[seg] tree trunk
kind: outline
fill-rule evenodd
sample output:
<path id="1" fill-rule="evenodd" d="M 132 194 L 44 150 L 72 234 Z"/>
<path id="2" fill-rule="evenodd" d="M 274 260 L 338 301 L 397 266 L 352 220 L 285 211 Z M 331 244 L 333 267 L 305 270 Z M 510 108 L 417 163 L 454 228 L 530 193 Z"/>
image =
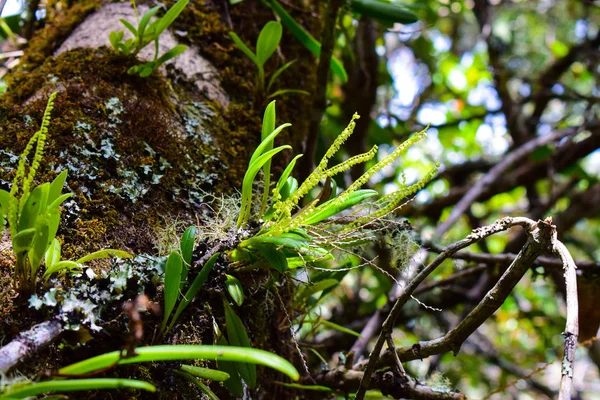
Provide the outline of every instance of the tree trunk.
<path id="1" fill-rule="evenodd" d="M 85 0 L 59 12 L 49 7 L 45 27 L 34 34 L 19 67 L 7 77 L 9 87 L 0 108 L 0 187 L 9 190 L 19 156 L 34 131 L 38 130 L 48 95 L 58 92 L 42 164 L 37 176 L 38 183 L 46 182 L 68 168 L 67 189 L 76 195 L 65 204 L 59 232 L 64 259 L 73 259 L 101 248 L 117 248 L 139 255 L 152 256 L 174 244 L 171 232 L 179 234 L 191 223 L 205 223 L 214 213 L 213 199 L 239 191 L 249 156 L 259 142 L 262 114 L 267 103 L 254 99 L 254 66 L 232 42 L 227 32 L 234 30 L 252 49 L 262 25 L 274 18 L 271 10 L 252 0 L 231 7 L 228 1 L 192 1 L 160 39 L 160 53 L 181 42 L 190 48 L 147 79 L 126 73 L 138 60 L 115 53 L 109 46 L 108 33 L 125 29 L 118 20 L 124 18 L 135 24 L 135 14 L 129 2 L 105 4 L 95 0 Z M 248 300 L 239 311 L 255 347 L 273 351 L 291 360 L 297 356 L 289 336 L 289 327 L 282 305 L 290 299 L 291 286 L 283 282 L 277 294 L 262 288 L 269 278 L 262 273 L 253 273 L 244 282 Z M 50 370 L 101 352 L 123 348 L 126 319 L 119 304 L 145 290 L 152 300 L 162 304 L 159 285 L 147 285 L 129 285 L 116 304 L 106 305 L 97 323 L 103 330 L 93 333 L 88 346 L 75 350 L 52 348 L 19 370 L 28 373 Z M 12 283 L 12 262 L 6 234 L 0 247 L 2 337 L 4 344 L 35 324 L 51 318 L 59 309 L 33 310 L 18 299 Z M 218 289 L 222 282 L 213 278 L 210 289 L 180 319 L 182 327 L 166 338 L 167 343 L 212 343 L 212 317 L 223 320 Z M 280 49 L 266 65 L 266 73 L 295 58 L 299 61 L 278 80 L 281 88 L 313 89 L 315 59 L 285 31 Z M 280 136 L 280 141 L 292 145 L 297 154 L 307 129 L 310 97 L 290 95 L 281 98 L 277 104 L 278 123 L 291 122 L 295 127 Z M 152 375 L 164 398 L 175 398 L 173 393 L 196 390 L 181 380 L 174 387 L 169 369 L 153 366 L 120 371 L 113 374 Z M 318 1 L 305 2 L 306 10 L 289 10 L 312 33 L 319 32 Z M 144 344 L 150 343 L 160 317 L 146 316 Z M 275 159 L 274 174 L 292 157 L 291 153 Z M 64 337 L 72 344 L 82 339 L 71 334 Z M 149 8 L 142 4 L 137 9 L 140 15 Z M 263 384 L 264 394 L 275 389 Z M 139 56 L 151 59 L 151 50 Z M 103 266 L 96 266 L 95 272 L 101 275 Z"/>

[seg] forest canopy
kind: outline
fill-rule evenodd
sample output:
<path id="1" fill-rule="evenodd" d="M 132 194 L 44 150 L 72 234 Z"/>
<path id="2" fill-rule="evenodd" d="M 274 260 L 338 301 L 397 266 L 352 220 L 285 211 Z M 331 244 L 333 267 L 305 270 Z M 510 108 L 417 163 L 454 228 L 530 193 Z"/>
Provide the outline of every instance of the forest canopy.
<path id="1" fill-rule="evenodd" d="M 592 0 L 233 0 L 211 1 L 12 0 L 0 2 L 0 210 L 2 233 L 0 240 L 0 399 L 42 398 L 295 399 L 572 399 L 600 399 L 600 144 L 600 3 Z"/>

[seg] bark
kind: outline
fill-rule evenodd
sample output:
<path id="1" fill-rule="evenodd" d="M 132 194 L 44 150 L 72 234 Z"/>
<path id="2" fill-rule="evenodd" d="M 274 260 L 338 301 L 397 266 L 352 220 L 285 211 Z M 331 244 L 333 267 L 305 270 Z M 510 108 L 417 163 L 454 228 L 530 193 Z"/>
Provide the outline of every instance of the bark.
<path id="1" fill-rule="evenodd" d="M 138 60 L 117 54 L 109 48 L 108 32 L 123 30 L 119 17 L 135 23 L 135 16 L 129 2 L 108 4 L 90 0 L 79 2 L 61 13 L 49 8 L 45 27 L 34 34 L 20 66 L 7 77 L 9 87 L 0 107 L 0 188 L 9 189 L 19 155 L 30 137 L 38 128 L 49 93 L 58 92 L 43 162 L 37 177 L 38 183 L 46 182 L 65 169 L 69 170 L 66 190 L 76 194 L 64 207 L 59 237 L 63 244 L 63 259 L 72 259 L 104 247 L 123 249 L 137 255 L 155 255 L 166 228 L 175 227 L 179 236 L 188 224 L 205 221 L 212 213 L 211 202 L 217 197 L 239 191 L 249 156 L 260 140 L 260 125 L 265 104 L 254 105 L 254 66 L 232 42 L 227 33 L 232 30 L 253 47 L 262 26 L 273 17 L 272 11 L 257 2 L 248 1 L 234 7 L 224 6 L 224 2 L 193 1 L 160 40 L 160 54 L 180 42 L 189 46 L 187 52 L 164 65 L 159 72 L 145 79 L 126 73 Z M 254 286 L 240 315 L 247 325 L 254 345 L 293 359 L 292 344 L 285 344 L 290 332 L 266 321 L 281 320 L 283 313 L 277 301 L 265 307 L 265 299 L 274 296 L 262 288 L 263 277 L 255 274 L 243 282 Z M 100 332 L 92 332 L 90 345 L 79 350 L 44 353 L 32 363 L 24 365 L 22 371 L 35 373 L 123 346 L 126 320 L 118 303 L 136 293 L 124 293 L 116 305 L 107 304 Z M 0 275 L 3 296 L 0 304 L 2 343 L 7 343 L 29 328 L 52 317 L 52 310 L 36 312 L 21 301 L 12 286 L 10 240 L 5 236 L 0 244 Z M 288 60 L 299 61 L 279 78 L 279 86 L 313 90 L 315 59 L 286 32 L 279 52 L 264 66 L 268 74 Z M 279 97 L 276 123 L 291 122 L 295 126 L 277 139 L 294 146 L 294 153 L 299 153 L 309 109 L 309 96 L 291 96 Z M 180 319 L 191 318 L 186 329 L 168 338 L 170 343 L 196 343 L 211 340 L 212 325 L 211 310 L 203 308 L 203 301 L 221 300 L 213 290 Z M 320 31 L 313 4 L 306 3 L 307 11 L 294 16 L 313 33 Z M 175 390 L 163 371 L 152 366 L 149 373 L 162 376 L 154 382 L 166 390 Z M 162 303 L 156 286 L 136 284 L 136 288 L 147 292 L 153 301 Z M 145 340 L 149 345 L 158 317 L 147 316 Z M 291 153 L 274 160 L 274 174 L 283 166 Z M 283 283 L 281 297 L 287 301 L 290 297 Z M 139 55 L 143 58 L 152 58 L 151 49 Z M 74 344 L 82 337 L 64 336 Z M 137 11 L 142 14 L 149 6 L 140 4 Z M 95 273 L 101 273 L 102 265 L 95 267 Z"/>

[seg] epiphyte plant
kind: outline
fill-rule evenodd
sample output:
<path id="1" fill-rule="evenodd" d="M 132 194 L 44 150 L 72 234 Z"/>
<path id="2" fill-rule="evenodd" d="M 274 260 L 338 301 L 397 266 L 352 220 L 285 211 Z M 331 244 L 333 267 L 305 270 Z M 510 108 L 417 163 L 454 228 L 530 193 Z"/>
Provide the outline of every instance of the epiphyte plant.
<path id="1" fill-rule="evenodd" d="M 40 128 L 30 139 L 21 155 L 10 192 L 0 189 L 0 212 L 3 229 L 5 220 L 7 221 L 15 257 L 15 280 L 20 293 L 25 296 L 35 293 L 38 271 L 44 260 L 46 268 L 43 279 L 47 280 L 53 273 L 80 268 L 83 263 L 96 259 L 114 256 L 131 257 L 127 253 L 118 250 L 106 249 L 85 256 L 76 261 L 60 261 L 61 251 L 60 242 L 55 238 L 59 227 L 62 202 L 74 195 L 71 193 L 61 194 L 67 177 L 67 170 L 62 171 L 51 183 L 47 182 L 31 188 L 37 172 L 41 164 L 56 93 L 52 93 L 49 97 Z M 31 163 L 27 164 L 27 159 L 33 150 Z"/>
<path id="2" fill-rule="evenodd" d="M 180 242 L 180 251 L 172 251 L 168 257 L 165 266 L 164 301 L 164 313 L 161 325 L 159 337 L 161 337 L 173 327 L 181 314 L 189 305 L 206 281 L 218 258 L 220 253 L 214 254 L 205 264 L 190 284 L 188 289 L 175 310 L 175 306 L 180 296 L 180 291 L 184 289 L 188 284 L 189 269 L 191 265 L 195 238 L 197 233 L 197 227 L 191 226 L 184 233 Z"/>
<path id="3" fill-rule="evenodd" d="M 104 378 L 84 378 L 123 364 L 132 364 L 150 362 L 189 360 L 215 360 L 219 362 L 231 362 L 236 364 L 263 365 L 276 370 L 295 380 L 299 380 L 299 373 L 288 361 L 276 355 L 263 350 L 230 346 L 190 345 L 162 345 L 136 348 L 136 356 L 123 358 L 120 350 L 90 358 L 62 368 L 58 372 L 59 378 L 38 382 L 27 381 L 13 384 L 0 393 L 0 399 L 22 399 L 43 394 L 91 390 L 121 389 L 126 388 L 156 392 L 155 386 L 148 382 L 134 379 Z M 184 365 L 180 371 L 190 376 L 199 377 L 217 381 L 228 380 L 228 374 L 222 372 Z"/>
<path id="4" fill-rule="evenodd" d="M 154 59 L 150 61 L 131 67 L 127 72 L 131 74 L 137 74 L 141 77 L 148 77 L 162 65 L 167 61 L 174 58 L 187 50 L 187 46 L 183 45 L 178 45 L 172 48 L 159 57 L 158 53 L 159 49 L 159 37 L 174 21 L 188 4 L 190 0 L 179 0 L 161 17 L 156 19 L 150 23 L 151 18 L 160 10 L 161 6 L 159 5 L 148 10 L 141 18 L 137 18 L 137 11 L 136 9 L 137 28 L 128 21 L 120 18 L 120 22 L 132 33 L 133 37 L 123 41 L 124 37 L 124 31 L 112 31 L 109 35 L 109 40 L 113 49 L 126 55 L 136 55 L 144 48 L 151 43 L 154 43 L 155 50 Z M 132 1 L 134 8 L 136 3 Z"/>
<path id="5" fill-rule="evenodd" d="M 256 43 L 256 53 L 251 50 L 239 37 L 235 32 L 230 32 L 230 36 L 237 46 L 257 67 L 257 79 L 256 88 L 257 94 L 261 95 L 266 92 L 268 98 L 272 98 L 282 94 L 293 93 L 304 94 L 308 95 L 309 93 L 303 90 L 293 89 L 281 89 L 271 93 L 271 91 L 279 76 L 293 64 L 295 60 L 290 61 L 281 66 L 272 74 L 266 87 L 265 86 L 265 74 L 264 65 L 278 47 L 282 36 L 282 27 L 280 23 L 276 21 L 269 21 L 262 29 Z"/>
<path id="6" fill-rule="evenodd" d="M 348 170 L 353 166 L 373 159 L 377 153 L 377 145 L 365 153 L 354 156 L 339 164 L 329 167 L 329 161 L 353 132 L 356 120 L 360 117 L 355 114 L 348 126 L 335 140 L 315 169 L 301 185 L 291 175 L 299 155 L 292 159 L 282 174 L 271 193 L 271 203 L 268 209 L 270 186 L 270 161 L 274 155 L 291 147 L 287 146 L 272 147 L 274 139 L 289 123 L 275 128 L 275 104 L 273 101 L 266 109 L 263 120 L 262 141 L 252 155 L 242 185 L 242 197 L 237 227 L 245 237 L 229 255 L 231 260 L 243 264 L 261 265 L 260 260 L 266 260 L 269 266 L 280 272 L 284 272 L 289 268 L 295 267 L 332 258 L 331 250 L 363 244 L 368 239 L 361 228 L 375 221 L 380 220 L 398 208 L 403 200 L 413 195 L 431 179 L 437 170 L 437 166 L 430 170 L 421 180 L 382 197 L 375 190 L 361 189 L 373 175 L 391 163 L 410 146 L 425 137 L 426 130 L 416 133 L 385 157 L 376 163 L 341 193 L 337 194 L 335 188 L 330 190 L 330 182 L 334 176 Z M 262 198 L 257 217 L 260 227 L 253 231 L 244 231 L 249 225 L 253 201 L 252 184 L 258 172 L 262 167 L 265 180 Z M 299 202 L 324 180 L 325 184 L 321 194 L 298 211 Z M 335 217 L 351 208 L 353 220 L 350 224 L 336 224 Z M 367 206 L 363 203 L 368 199 L 372 200 Z"/>

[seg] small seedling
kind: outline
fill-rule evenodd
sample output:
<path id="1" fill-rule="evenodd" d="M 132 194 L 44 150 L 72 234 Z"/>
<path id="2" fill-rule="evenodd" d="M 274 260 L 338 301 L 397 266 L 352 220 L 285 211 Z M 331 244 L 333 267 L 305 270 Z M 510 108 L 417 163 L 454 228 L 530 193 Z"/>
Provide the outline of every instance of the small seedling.
<path id="1" fill-rule="evenodd" d="M 218 258 L 220 253 L 214 254 L 206 263 L 196 276 L 183 297 L 180 301 L 176 309 L 175 308 L 180 297 L 180 291 L 184 289 L 188 283 L 188 274 L 192 259 L 192 255 L 197 229 L 192 226 L 187 229 L 183 235 L 180 244 L 180 252 L 172 251 L 167 259 L 165 267 L 164 302 L 164 314 L 159 337 L 161 337 L 173 327 L 181 314 L 189 305 L 206 281 Z"/>
<path id="2" fill-rule="evenodd" d="M 174 21 L 188 4 L 189 0 L 180 0 L 167 11 L 163 17 L 155 19 L 151 24 L 150 19 L 158 12 L 161 6 L 156 6 L 147 11 L 137 22 L 137 28 L 125 19 L 120 19 L 120 22 L 132 33 L 133 37 L 123 41 L 124 37 L 124 31 L 114 31 L 109 34 L 109 38 L 111 45 L 116 52 L 120 52 L 126 55 L 136 55 L 144 48 L 151 43 L 154 43 L 155 50 L 154 59 L 148 62 L 131 67 L 127 72 L 131 74 L 136 74 L 142 77 L 148 77 L 162 65 L 167 61 L 174 58 L 187 50 L 187 46 L 183 45 L 177 45 L 159 57 L 158 53 L 159 45 L 159 37 Z"/>
<path id="3" fill-rule="evenodd" d="M 281 74 L 291 66 L 296 61 L 291 61 L 278 68 L 271 76 L 271 77 L 265 89 L 265 74 L 264 65 L 278 47 L 282 36 L 282 27 L 280 23 L 276 21 L 269 21 L 262 29 L 257 40 L 255 53 L 243 42 L 235 32 L 230 32 L 230 36 L 234 42 L 254 63 L 257 67 L 257 86 L 256 84 L 257 94 L 261 95 L 266 92 L 269 99 L 281 95 L 291 93 L 306 94 L 310 94 L 304 90 L 292 89 L 281 89 L 271 93 L 271 89 Z"/>

